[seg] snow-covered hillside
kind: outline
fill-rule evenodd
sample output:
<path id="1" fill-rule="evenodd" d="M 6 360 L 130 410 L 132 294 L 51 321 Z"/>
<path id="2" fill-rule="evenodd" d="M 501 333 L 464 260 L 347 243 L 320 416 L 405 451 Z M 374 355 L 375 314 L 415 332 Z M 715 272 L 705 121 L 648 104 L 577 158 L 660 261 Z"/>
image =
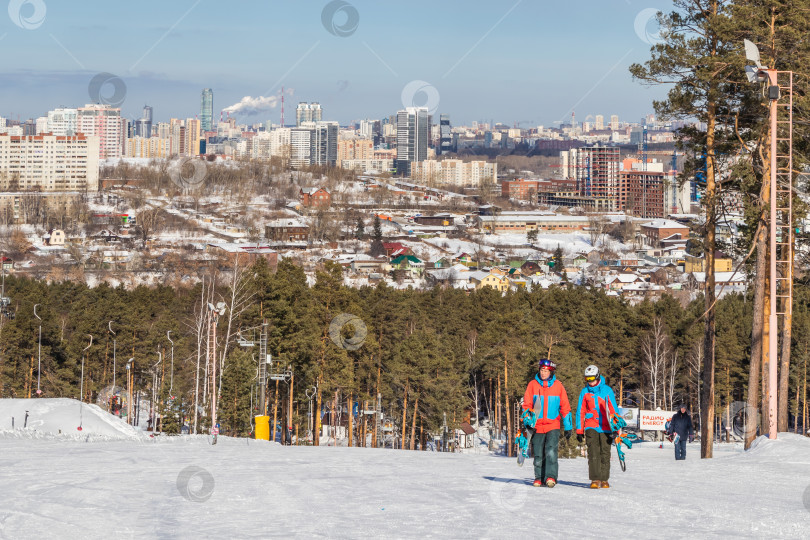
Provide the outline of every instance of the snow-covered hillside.
<path id="1" fill-rule="evenodd" d="M 0 436 L 1 484 L 0 531 L 5 538 L 79 538 L 208 537 L 231 538 L 285 536 L 412 538 L 430 536 L 461 538 L 549 537 L 806 537 L 810 526 L 810 439 L 784 434 L 776 441 L 762 440 L 747 454 L 735 445 L 718 445 L 713 460 L 699 460 L 697 445 L 689 445 L 686 461 L 674 462 L 672 446 L 641 442 L 628 451 L 627 472 L 620 471 L 614 455 L 610 490 L 587 490 L 587 463 L 585 459 L 560 460 L 560 484 L 553 489 L 531 487 L 531 464 L 519 468 L 512 459 L 493 456 L 344 448 L 283 447 L 272 443 L 223 437 L 212 447 L 206 437 L 165 437 L 95 442 L 57 436 L 35 438 L 4 431 Z"/>

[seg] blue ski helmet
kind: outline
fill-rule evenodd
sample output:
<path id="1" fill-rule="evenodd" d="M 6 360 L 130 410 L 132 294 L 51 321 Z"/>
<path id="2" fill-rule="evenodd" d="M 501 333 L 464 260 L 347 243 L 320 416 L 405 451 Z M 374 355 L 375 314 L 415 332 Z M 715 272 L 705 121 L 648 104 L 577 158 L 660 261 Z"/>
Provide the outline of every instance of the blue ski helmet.
<path id="1" fill-rule="evenodd" d="M 538 369 L 546 368 L 553 372 L 554 371 L 556 370 L 556 364 L 550 360 L 549 359 L 543 358 L 544 359 L 540 359 Z"/>

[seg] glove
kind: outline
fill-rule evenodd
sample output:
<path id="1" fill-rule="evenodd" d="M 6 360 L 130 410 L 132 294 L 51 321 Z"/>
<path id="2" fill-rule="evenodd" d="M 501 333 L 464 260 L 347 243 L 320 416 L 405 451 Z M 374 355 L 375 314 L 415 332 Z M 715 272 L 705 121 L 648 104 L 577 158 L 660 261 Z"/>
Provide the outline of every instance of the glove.
<path id="1" fill-rule="evenodd" d="M 567 430 L 566 432 L 565 430 L 565 435 L 566 439 L 570 440 L 573 435 L 573 430 Z"/>
<path id="2" fill-rule="evenodd" d="M 690 442 L 688 443 L 693 443 L 695 439 L 694 435 L 690 435 L 688 441 Z"/>
<path id="3" fill-rule="evenodd" d="M 584 435 L 582 434 L 577 434 L 576 438 L 577 438 L 578 443 L 582 444 L 584 440 Z"/>

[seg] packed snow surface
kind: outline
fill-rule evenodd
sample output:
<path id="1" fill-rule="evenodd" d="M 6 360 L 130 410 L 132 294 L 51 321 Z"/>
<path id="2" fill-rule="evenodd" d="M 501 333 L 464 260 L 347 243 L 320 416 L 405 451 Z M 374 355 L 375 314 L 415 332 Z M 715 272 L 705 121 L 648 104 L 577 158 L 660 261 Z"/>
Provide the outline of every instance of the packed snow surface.
<path id="1" fill-rule="evenodd" d="M 126 438 L 118 441 L 59 435 L 28 437 L 15 418 L 16 429 L 0 432 L 0 459 L 4 476 L 0 486 L 0 535 L 4 538 L 256 538 L 277 537 L 400 538 L 443 537 L 462 538 L 557 537 L 766 537 L 807 538 L 810 527 L 810 439 L 783 433 L 777 441 L 761 440 L 747 453 L 737 445 L 716 445 L 713 460 L 700 460 L 698 444 L 689 444 L 686 461 L 675 462 L 672 445 L 644 442 L 627 451 L 627 472 L 621 471 L 613 451 L 610 489 L 589 490 L 586 459 L 560 460 L 560 483 L 553 489 L 531 487 L 532 469 L 529 461 L 520 469 L 513 459 L 485 454 L 460 454 L 332 447 L 285 447 L 272 443 L 222 437 L 215 446 L 204 436 Z M 64 430 L 76 430 L 77 402 L 53 405 L 54 414 L 63 414 Z M 0 419 L 5 425 L 13 401 L 28 401 L 30 423 L 31 400 L 0 400 Z"/>

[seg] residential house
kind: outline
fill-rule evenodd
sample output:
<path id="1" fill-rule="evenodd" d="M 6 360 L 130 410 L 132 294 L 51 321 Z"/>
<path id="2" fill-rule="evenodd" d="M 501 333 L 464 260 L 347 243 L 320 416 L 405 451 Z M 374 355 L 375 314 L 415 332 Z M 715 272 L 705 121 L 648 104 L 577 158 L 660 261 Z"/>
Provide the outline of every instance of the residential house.
<path id="1" fill-rule="evenodd" d="M 662 240 L 666 239 L 670 240 L 674 239 L 673 235 L 680 235 L 680 239 L 684 240 L 689 238 L 689 228 L 675 221 L 666 219 L 657 219 L 641 225 L 641 232 L 645 237 L 648 243 L 654 247 L 662 247 Z"/>
<path id="2" fill-rule="evenodd" d="M 423 273 L 425 267 L 425 263 L 413 255 L 400 255 L 390 261 L 389 265 L 392 270 L 404 270 L 413 276 L 420 275 Z"/>
<path id="3" fill-rule="evenodd" d="M 53 246 L 64 246 L 65 242 L 65 234 L 63 230 L 59 229 L 53 229 L 48 233 L 43 236 L 43 240 L 46 245 Z"/>
<path id="4" fill-rule="evenodd" d="M 349 266 L 353 272 L 360 273 L 377 273 L 382 270 L 386 263 L 386 259 L 379 259 L 363 257 L 364 258 L 358 258 L 352 261 Z"/>
<path id="5" fill-rule="evenodd" d="M 547 274 L 549 269 L 548 265 L 542 264 L 535 261 L 526 261 L 520 268 L 521 274 L 525 276 L 530 276 L 540 274 Z"/>
<path id="6" fill-rule="evenodd" d="M 699 272 L 705 272 L 706 268 L 705 253 L 699 257 L 688 255 L 685 256 L 684 271 L 686 273 Z M 715 251 L 714 268 L 716 273 L 729 272 L 733 271 L 733 260 L 722 252 L 718 250 L 719 251 Z"/>
<path id="7" fill-rule="evenodd" d="M 316 207 L 325 208 L 330 206 L 331 202 L 331 195 L 328 189 L 317 187 L 313 187 L 309 188 L 301 188 L 299 195 L 302 205 L 306 207 Z"/>
<path id="8" fill-rule="evenodd" d="M 385 250 L 386 256 L 390 258 L 394 258 L 403 255 L 410 255 L 410 249 L 398 242 L 383 242 L 383 247 Z"/>
<path id="9" fill-rule="evenodd" d="M 223 243 L 210 243 L 206 245 L 206 251 L 208 252 L 220 254 L 224 253 L 229 262 L 236 262 L 238 257 L 238 263 L 248 265 L 253 263 L 259 258 L 263 258 L 267 261 L 270 268 L 276 269 L 278 261 L 278 252 L 266 244 L 246 243 L 237 243 L 225 242 Z"/>
<path id="10" fill-rule="evenodd" d="M 476 271 L 474 272 L 470 272 L 470 283 L 474 285 L 476 289 L 481 289 L 485 287 L 489 287 L 501 292 L 505 292 L 510 288 L 509 278 L 504 274 L 500 274 L 484 271 Z"/>
<path id="11" fill-rule="evenodd" d="M 301 242 L 307 243 L 309 235 L 309 226 L 299 219 L 287 218 L 273 220 L 265 225 L 265 238 L 269 241 L 286 243 Z"/>

